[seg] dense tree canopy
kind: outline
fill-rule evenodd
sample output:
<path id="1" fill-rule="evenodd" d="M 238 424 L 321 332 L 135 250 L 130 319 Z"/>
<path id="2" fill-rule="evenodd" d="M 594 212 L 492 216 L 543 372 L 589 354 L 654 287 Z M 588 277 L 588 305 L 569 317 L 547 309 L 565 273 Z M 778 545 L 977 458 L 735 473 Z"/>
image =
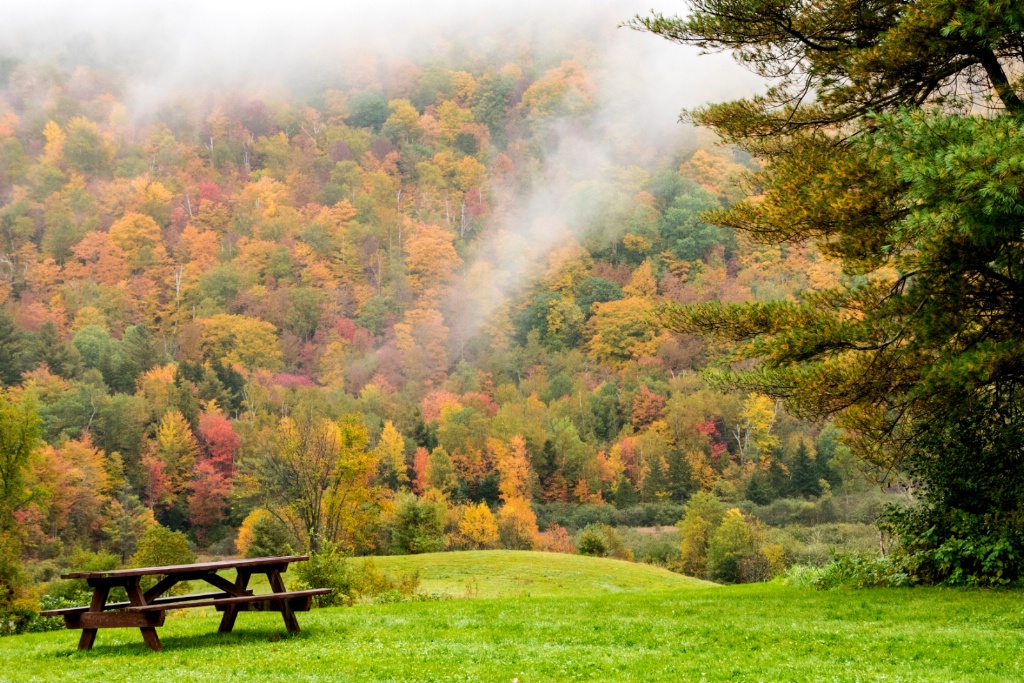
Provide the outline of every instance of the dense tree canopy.
<path id="1" fill-rule="evenodd" d="M 691 307 L 666 307 L 661 314 L 668 327 L 717 337 L 731 344 L 730 360 L 757 359 L 757 367 L 739 372 L 722 370 L 720 379 L 783 399 L 792 412 L 810 418 L 839 416 L 858 452 L 887 473 L 925 487 L 927 504 L 988 516 L 988 527 L 1017 527 L 1021 496 L 985 484 L 999 473 L 1020 483 L 1024 465 L 1019 440 L 1024 372 L 1024 347 L 1019 322 L 1024 314 L 1024 245 L 1019 188 L 1024 180 L 1024 85 L 1018 79 L 1024 59 L 1024 10 L 1015 2 L 879 2 L 776 3 L 753 0 L 696 0 L 686 20 L 659 16 L 635 20 L 635 25 L 675 41 L 730 51 L 773 84 L 765 96 L 707 107 L 692 113 L 695 120 L 769 163 L 749 179 L 757 197 L 713 214 L 714 222 L 737 228 L 768 244 L 810 239 L 844 267 L 843 283 L 792 299 L 735 305 L 717 302 Z M 1016 560 L 1001 578 L 1022 571 L 1020 537 L 1009 545 Z M 934 542 L 961 533 L 946 525 Z"/>

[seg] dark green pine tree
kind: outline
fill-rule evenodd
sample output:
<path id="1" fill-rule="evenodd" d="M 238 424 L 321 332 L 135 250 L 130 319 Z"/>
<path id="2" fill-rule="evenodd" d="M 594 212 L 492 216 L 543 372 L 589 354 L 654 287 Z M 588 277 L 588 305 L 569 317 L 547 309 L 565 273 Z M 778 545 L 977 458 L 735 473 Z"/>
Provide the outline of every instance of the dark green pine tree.
<path id="1" fill-rule="evenodd" d="M 667 485 L 673 502 L 684 503 L 697 489 L 697 484 L 692 477 L 692 469 L 683 452 L 678 449 L 672 449 L 667 458 L 668 464 Z"/>
<path id="2" fill-rule="evenodd" d="M 47 321 L 40 328 L 31 343 L 27 345 L 26 351 L 33 368 L 45 364 L 53 374 L 69 379 L 75 377 L 80 371 L 82 367 L 81 358 L 77 349 L 71 344 L 64 341 L 56 327 L 52 321 Z"/>
<path id="3" fill-rule="evenodd" d="M 624 509 L 636 505 L 639 501 L 639 496 L 627 477 L 620 475 L 615 488 L 614 495 L 614 504 L 617 509 Z"/>
<path id="4" fill-rule="evenodd" d="M 0 385 L 10 386 L 19 383 L 23 369 L 22 356 L 24 345 L 24 337 L 5 310 L 0 307 Z"/>
<path id="5" fill-rule="evenodd" d="M 811 458 L 805 443 L 802 440 L 792 459 L 790 466 L 790 479 L 789 494 L 795 497 L 805 497 L 821 495 L 822 491 L 820 480 L 820 469 L 815 460 Z"/>
<path id="6" fill-rule="evenodd" d="M 778 494 L 772 483 L 770 474 L 760 469 L 756 469 L 751 476 L 746 487 L 746 498 L 752 502 L 759 505 L 767 505 L 777 498 Z"/>

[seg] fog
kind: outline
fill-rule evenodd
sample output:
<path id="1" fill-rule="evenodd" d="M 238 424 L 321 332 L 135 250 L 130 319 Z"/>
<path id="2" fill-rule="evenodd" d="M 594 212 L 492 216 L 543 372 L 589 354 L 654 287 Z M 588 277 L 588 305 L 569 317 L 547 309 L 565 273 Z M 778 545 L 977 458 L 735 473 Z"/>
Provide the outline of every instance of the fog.
<path id="1" fill-rule="evenodd" d="M 488 294 L 476 293 L 473 319 L 462 329 L 475 330 L 510 294 L 528 283 L 534 268 L 551 250 L 576 238 L 592 208 L 568 201 L 572 189 L 583 183 L 600 183 L 614 167 L 662 161 L 692 142 L 693 132 L 678 121 L 680 110 L 707 102 L 744 96 L 759 88 L 759 81 L 724 55 L 699 55 L 695 48 L 680 46 L 618 26 L 638 13 L 685 11 L 685 3 L 647 0 L 534 0 L 327 2 L 309 0 L 229 2 L 155 0 L 79 2 L 44 0 L 7 7 L 0 31 L 0 56 L 31 61 L 56 61 L 68 66 L 83 63 L 117 71 L 125 83 L 123 96 L 136 116 L 143 116 L 171 98 L 225 88 L 256 94 L 281 89 L 299 92 L 344 84 L 350 87 L 387 87 L 381 83 L 351 82 L 352 64 L 365 76 L 367 62 L 432 61 L 514 60 L 517 54 L 550 54 L 585 62 L 597 91 L 593 121 L 587 128 L 551 126 L 550 148 L 530 190 L 505 199 L 474 250 L 467 272 L 484 259 L 495 274 Z"/>

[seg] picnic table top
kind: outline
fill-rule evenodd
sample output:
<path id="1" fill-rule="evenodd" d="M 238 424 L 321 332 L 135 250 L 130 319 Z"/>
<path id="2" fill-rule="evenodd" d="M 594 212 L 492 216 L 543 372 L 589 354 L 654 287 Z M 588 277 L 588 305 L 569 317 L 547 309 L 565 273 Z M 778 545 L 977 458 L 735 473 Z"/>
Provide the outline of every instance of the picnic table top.
<path id="1" fill-rule="evenodd" d="M 284 564 L 309 560 L 309 555 L 251 558 L 245 558 L 204 563 L 136 568 L 118 570 L 74 572 L 62 575 L 63 579 L 91 579 L 116 578 L 198 572 L 216 572 L 221 570 Z"/>

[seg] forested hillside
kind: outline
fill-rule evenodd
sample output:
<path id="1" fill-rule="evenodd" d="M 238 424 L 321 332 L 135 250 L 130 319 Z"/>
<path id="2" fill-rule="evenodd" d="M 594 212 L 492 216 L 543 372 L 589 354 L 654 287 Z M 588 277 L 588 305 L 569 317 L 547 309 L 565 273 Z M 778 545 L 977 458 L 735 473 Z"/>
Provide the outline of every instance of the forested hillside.
<path id="1" fill-rule="evenodd" d="M 253 542 L 306 547 L 329 541 L 357 554 L 476 547 L 558 547 L 536 533 L 578 506 L 633 511 L 633 525 L 674 524 L 691 495 L 706 490 L 732 502 L 820 496 L 853 475 L 835 430 L 797 421 L 764 395 L 715 392 L 697 377 L 709 351 L 698 338 L 656 329 L 649 315 L 658 303 L 738 302 L 783 299 L 837 283 L 840 273 L 810 246 L 762 246 L 701 221 L 701 212 L 737 201 L 752 160 L 691 131 L 652 145 L 625 126 L 612 141 L 594 109 L 601 83 L 582 48 L 577 54 L 539 53 L 508 61 L 450 54 L 425 63 L 375 61 L 329 87 L 255 97 L 241 90 L 195 92 L 146 111 L 125 100 L 119 75 L 92 67 L 9 61 L 0 70 L 0 376 L 5 426 L 21 426 L 23 474 L 4 489 L 2 506 L 18 523 L 5 542 L 31 560 L 66 558 L 81 550 L 103 551 L 127 562 L 154 523 L 186 533 L 199 549 L 222 553 L 245 552 Z"/>

